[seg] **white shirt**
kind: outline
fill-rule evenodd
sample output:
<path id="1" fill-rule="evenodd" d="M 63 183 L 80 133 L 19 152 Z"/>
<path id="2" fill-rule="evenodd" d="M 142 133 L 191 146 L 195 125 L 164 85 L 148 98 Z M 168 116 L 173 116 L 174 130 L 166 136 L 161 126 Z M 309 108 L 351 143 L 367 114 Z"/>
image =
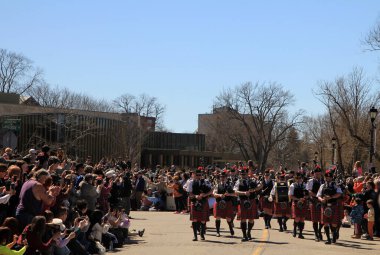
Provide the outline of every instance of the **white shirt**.
<path id="1" fill-rule="evenodd" d="M 189 182 L 188 188 L 187 192 L 191 193 L 193 190 L 193 184 L 195 180 L 191 180 L 193 181 Z M 212 187 L 211 183 L 209 181 L 205 180 L 204 181 L 205 185 L 210 188 Z M 202 180 L 197 180 L 200 181 Z"/>
<path id="2" fill-rule="evenodd" d="M 314 178 L 313 178 L 309 180 L 308 181 L 306 185 L 306 189 L 309 191 L 312 191 L 313 186 L 314 182 Z M 320 179 L 319 181 L 321 184 L 322 179 Z"/>
<path id="3" fill-rule="evenodd" d="M 193 179 L 191 178 L 189 179 L 188 179 L 184 185 L 183 186 L 183 187 L 186 192 L 190 192 L 189 189 L 190 186 L 192 186 Z"/>
<path id="4" fill-rule="evenodd" d="M 317 197 L 322 197 L 322 191 L 325 185 L 327 185 L 327 183 L 323 184 L 322 184 L 319 189 L 317 195 Z M 342 191 L 340 187 L 335 184 L 334 185 L 335 189 L 336 187 L 336 191 L 338 194 L 342 194 Z"/>
<path id="5" fill-rule="evenodd" d="M 299 185 L 298 182 L 296 183 L 291 184 L 289 188 L 288 195 L 290 196 L 294 196 L 294 192 L 295 186 L 296 184 Z M 306 187 L 305 183 L 302 183 L 302 184 L 303 189 L 307 188 Z"/>

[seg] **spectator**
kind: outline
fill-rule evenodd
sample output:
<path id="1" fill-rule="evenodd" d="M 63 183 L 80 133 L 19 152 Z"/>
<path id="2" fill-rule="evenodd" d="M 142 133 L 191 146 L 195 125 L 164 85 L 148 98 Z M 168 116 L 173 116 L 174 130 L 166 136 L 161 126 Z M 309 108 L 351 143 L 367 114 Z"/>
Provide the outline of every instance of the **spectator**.
<path id="1" fill-rule="evenodd" d="M 46 220 L 44 216 L 37 216 L 32 219 L 32 220 L 31 224 L 26 227 L 23 232 L 26 238 L 28 245 L 27 249 L 25 254 L 29 255 L 33 255 L 38 251 L 42 254 L 49 254 L 48 252 L 52 245 L 57 241 L 61 234 L 60 232 L 55 233 L 47 242 L 43 242 L 43 236 L 45 235 L 46 227 Z"/>
<path id="2" fill-rule="evenodd" d="M 47 179 L 51 176 L 47 171 L 42 169 L 36 172 L 33 178 L 24 183 L 21 189 L 20 196 L 20 202 L 17 208 L 16 213 L 16 217 L 18 220 L 21 228 L 23 228 L 27 225 L 31 223 L 32 219 L 37 215 L 41 215 L 43 212 L 43 206 L 50 206 L 55 202 L 55 197 L 59 194 L 60 190 L 60 186 L 51 186 L 47 191 L 44 186 Z"/>
<path id="3" fill-rule="evenodd" d="M 1 228 L 0 226 L 0 254 L 5 255 L 21 255 L 25 253 L 28 246 L 27 245 L 23 246 L 20 250 L 16 251 L 11 249 L 15 246 L 18 237 L 16 235 L 12 235 L 12 234 L 11 230 L 7 227 L 2 226 Z M 9 239 L 10 239 L 14 240 L 10 243 L 8 243 Z"/>
<path id="4" fill-rule="evenodd" d="M 4 154 L 1 156 L 6 160 L 11 160 L 12 158 L 12 151 L 14 151 L 10 148 L 8 146 L 5 150 Z"/>
<path id="5" fill-rule="evenodd" d="M 356 198 L 354 203 L 354 207 L 353 207 L 351 212 L 350 215 L 352 222 L 354 225 L 354 235 L 350 236 L 353 238 L 357 239 L 361 237 L 362 231 L 361 225 L 364 213 L 364 210 L 362 205 L 362 201 L 360 198 Z"/>
<path id="6" fill-rule="evenodd" d="M 87 201 L 88 210 L 92 211 L 96 209 L 96 203 L 101 191 L 103 185 L 102 184 L 98 184 L 96 188 L 93 184 L 94 179 L 92 174 L 86 174 L 84 179 L 79 185 L 78 195 L 80 200 L 81 199 Z"/>
<path id="7" fill-rule="evenodd" d="M 32 149 L 29 150 L 29 154 L 26 155 L 26 156 L 29 160 L 31 164 L 35 164 L 35 163 L 37 159 L 37 152 L 36 150 L 32 148 Z"/>
<path id="8" fill-rule="evenodd" d="M 379 237 L 380 237 L 380 177 L 377 177 L 377 178 L 374 183 L 375 183 L 375 187 L 376 195 L 374 201 L 374 205 L 375 221 L 375 229 L 374 236 Z"/>
<path id="9" fill-rule="evenodd" d="M 354 177 L 362 176 L 363 173 L 362 168 L 361 161 L 356 161 L 354 165 L 354 167 L 352 173 Z"/>
<path id="10" fill-rule="evenodd" d="M 146 184 L 145 180 L 142 175 L 142 173 L 140 170 L 137 175 L 137 178 L 135 184 L 135 196 L 137 207 L 138 208 L 142 207 L 141 206 L 141 201 L 142 195 L 145 190 L 145 186 Z"/>
<path id="11" fill-rule="evenodd" d="M 369 240 L 373 240 L 374 224 L 375 218 L 373 204 L 373 199 L 372 201 L 371 199 L 366 202 L 368 210 L 366 216 L 366 218 L 368 222 L 368 230 Z"/>
<path id="12" fill-rule="evenodd" d="M 37 156 L 36 160 L 38 161 L 38 165 L 40 168 L 47 169 L 48 167 L 48 163 L 50 147 L 48 145 L 44 145 L 41 150 L 41 151 Z"/>
<path id="13" fill-rule="evenodd" d="M 173 195 L 172 193 L 175 202 L 176 210 L 175 212 L 176 214 L 181 213 L 185 213 L 185 208 L 183 198 L 184 191 L 183 187 L 179 181 L 179 177 L 177 176 L 175 176 L 172 181 L 168 184 L 168 188 L 172 189 L 173 191 Z"/>

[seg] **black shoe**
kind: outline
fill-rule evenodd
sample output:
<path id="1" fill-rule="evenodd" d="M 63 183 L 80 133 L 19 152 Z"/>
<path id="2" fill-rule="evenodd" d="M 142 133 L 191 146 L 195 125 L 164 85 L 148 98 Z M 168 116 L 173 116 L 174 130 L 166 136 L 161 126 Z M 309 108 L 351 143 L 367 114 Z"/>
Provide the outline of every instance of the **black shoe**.
<path id="1" fill-rule="evenodd" d="M 265 229 L 269 229 L 269 226 L 265 226 Z"/>
<path id="2" fill-rule="evenodd" d="M 280 227 L 279 232 L 283 232 L 284 231 L 282 227 Z"/>
<path id="3" fill-rule="evenodd" d="M 318 235 L 319 239 L 319 240 L 323 241 L 323 236 L 321 232 L 318 233 L 319 237 Z"/>
<path id="4" fill-rule="evenodd" d="M 216 237 L 220 237 L 221 236 L 219 232 L 218 234 L 217 232 Z"/>
<path id="5" fill-rule="evenodd" d="M 284 223 L 283 228 L 286 232 L 287 228 L 287 225 L 285 224 Z"/>
<path id="6" fill-rule="evenodd" d="M 246 242 L 250 240 L 246 237 L 244 237 L 240 240 L 243 242 Z"/>
<path id="7" fill-rule="evenodd" d="M 299 234 L 298 237 L 300 239 L 304 239 L 304 236 L 301 234 Z"/>
<path id="8" fill-rule="evenodd" d="M 328 239 L 325 243 L 326 245 L 330 245 L 331 243 L 330 239 L 329 241 Z"/>
<path id="9" fill-rule="evenodd" d="M 234 236 L 235 234 L 235 232 L 233 230 L 230 232 L 231 236 Z"/>
<path id="10" fill-rule="evenodd" d="M 318 236 L 316 235 L 314 240 L 317 242 L 321 241 L 320 240 Z"/>
<path id="11" fill-rule="evenodd" d="M 205 240 L 205 237 L 203 236 L 201 236 L 201 240 Z"/>
<path id="12" fill-rule="evenodd" d="M 247 238 L 248 240 L 252 240 L 251 233 L 247 233 Z"/>

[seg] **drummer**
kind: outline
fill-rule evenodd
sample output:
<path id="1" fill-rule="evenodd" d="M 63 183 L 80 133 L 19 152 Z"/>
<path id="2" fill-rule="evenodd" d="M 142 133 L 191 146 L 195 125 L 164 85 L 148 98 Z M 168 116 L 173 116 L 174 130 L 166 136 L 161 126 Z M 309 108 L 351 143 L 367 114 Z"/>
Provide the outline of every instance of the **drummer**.
<path id="1" fill-rule="evenodd" d="M 289 200 L 287 196 L 284 197 L 279 197 L 278 190 L 279 186 L 283 186 L 281 187 L 285 189 L 287 195 L 288 191 L 288 188 L 287 183 L 285 178 L 285 174 L 278 173 L 277 176 L 277 180 L 274 185 L 270 193 L 270 197 L 269 199 L 270 201 L 274 201 L 274 212 L 273 216 L 276 217 L 279 225 L 279 232 L 282 232 L 287 229 L 286 221 L 290 218 L 291 214 L 291 212 L 289 204 Z"/>

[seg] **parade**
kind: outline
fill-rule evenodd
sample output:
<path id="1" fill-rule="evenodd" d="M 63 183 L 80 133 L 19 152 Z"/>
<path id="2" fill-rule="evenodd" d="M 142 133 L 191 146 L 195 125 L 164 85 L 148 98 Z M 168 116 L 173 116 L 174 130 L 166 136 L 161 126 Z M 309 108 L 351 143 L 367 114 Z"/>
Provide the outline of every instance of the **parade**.
<path id="1" fill-rule="evenodd" d="M 234 225 L 234 219 L 240 222 L 243 242 L 252 240 L 252 230 L 255 220 L 259 220 L 260 215 L 264 221 L 266 229 L 270 229 L 272 217 L 277 218 L 280 233 L 287 229 L 287 221 L 293 218 L 293 237 L 304 239 L 303 232 L 306 220 L 312 222 L 316 242 L 325 240 L 325 244 L 336 243 L 339 238 L 339 231 L 342 225 L 343 219 L 349 215 L 352 209 L 352 203 L 359 200 L 364 206 L 368 201 L 372 202 L 377 199 L 374 189 L 365 189 L 356 193 L 350 191 L 350 183 L 336 179 L 336 169 L 327 169 L 322 175 L 322 169 L 317 165 L 311 170 L 302 169 L 295 171 L 276 171 L 269 169 L 262 174 L 258 174 L 250 165 L 253 161 L 249 161 L 246 167 L 241 162 L 237 165 L 229 166 L 223 169 L 218 168 L 209 176 L 202 166 L 192 173 L 192 178 L 185 183 L 191 203 L 190 214 L 194 236 L 193 241 L 197 241 L 197 232 L 199 232 L 202 240 L 205 240 L 205 223 L 209 221 L 212 214 L 215 219 L 215 228 L 219 237 L 220 222 L 223 218 L 227 221 L 231 236 L 235 236 Z M 373 210 L 367 208 L 362 216 L 360 228 L 364 230 L 359 238 L 373 240 L 373 233 L 379 233 L 368 219 L 368 213 L 373 215 Z M 367 175 L 365 179 L 376 184 L 376 188 L 380 185 L 378 176 Z M 233 169 L 239 172 L 239 178 L 230 174 Z M 202 184 L 203 189 L 199 189 L 198 183 Z M 352 238 L 358 238 L 354 234 Z M 209 191 L 213 189 L 213 194 Z"/>

